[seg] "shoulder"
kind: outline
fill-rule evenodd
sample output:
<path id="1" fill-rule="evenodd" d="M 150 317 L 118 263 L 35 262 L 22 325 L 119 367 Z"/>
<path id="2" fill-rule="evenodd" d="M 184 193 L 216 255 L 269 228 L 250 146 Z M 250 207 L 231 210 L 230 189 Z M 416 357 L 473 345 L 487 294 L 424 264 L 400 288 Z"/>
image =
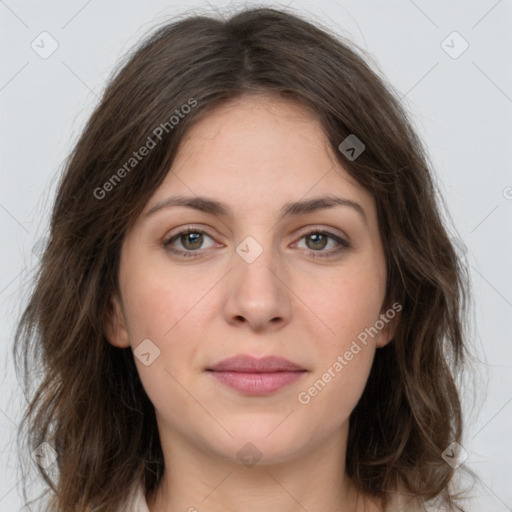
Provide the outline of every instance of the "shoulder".
<path id="1" fill-rule="evenodd" d="M 460 508 L 451 508 L 447 505 L 445 505 L 435 498 L 426 502 L 416 497 L 410 497 L 412 495 L 402 494 L 400 495 L 396 495 L 389 503 L 384 512 L 446 512 L 464 510 Z"/>
<path id="2" fill-rule="evenodd" d="M 365 495 L 360 503 L 358 499 L 358 512 L 445 512 L 444 509 L 434 508 L 428 506 L 417 496 L 410 493 L 393 491 L 388 491 L 388 494 L 385 506 L 380 499 L 366 495 Z"/>
<path id="3" fill-rule="evenodd" d="M 439 512 L 438 508 L 427 504 L 416 496 L 405 492 L 394 492 L 384 512 Z"/>

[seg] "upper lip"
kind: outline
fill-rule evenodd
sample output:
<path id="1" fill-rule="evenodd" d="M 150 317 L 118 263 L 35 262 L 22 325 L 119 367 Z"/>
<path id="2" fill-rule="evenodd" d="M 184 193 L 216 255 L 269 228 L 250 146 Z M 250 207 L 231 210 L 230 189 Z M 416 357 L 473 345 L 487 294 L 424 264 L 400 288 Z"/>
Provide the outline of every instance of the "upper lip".
<path id="1" fill-rule="evenodd" d="M 305 369 L 294 363 L 282 357 L 272 356 L 263 357 L 258 359 L 247 355 L 240 355 L 225 359 L 214 365 L 206 368 L 206 370 L 213 371 L 226 371 L 246 373 L 263 373 L 283 371 L 305 371 Z"/>

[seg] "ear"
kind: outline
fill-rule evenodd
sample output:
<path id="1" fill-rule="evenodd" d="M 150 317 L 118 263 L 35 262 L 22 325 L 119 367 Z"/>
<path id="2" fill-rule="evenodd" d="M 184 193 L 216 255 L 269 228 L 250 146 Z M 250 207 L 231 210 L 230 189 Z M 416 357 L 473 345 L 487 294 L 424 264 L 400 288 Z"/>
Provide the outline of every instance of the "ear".
<path id="1" fill-rule="evenodd" d="M 121 348 L 126 348 L 130 346 L 129 334 L 126 326 L 127 324 L 121 302 L 117 294 L 112 294 L 110 297 L 109 304 L 105 315 L 104 326 L 104 330 L 106 338 L 111 345 Z"/>
<path id="2" fill-rule="evenodd" d="M 380 315 L 380 319 L 384 324 L 383 328 L 379 332 L 377 339 L 377 348 L 381 348 L 385 346 L 395 337 L 396 329 L 400 319 L 400 313 L 402 306 L 396 301 L 392 306 L 382 311 Z"/>

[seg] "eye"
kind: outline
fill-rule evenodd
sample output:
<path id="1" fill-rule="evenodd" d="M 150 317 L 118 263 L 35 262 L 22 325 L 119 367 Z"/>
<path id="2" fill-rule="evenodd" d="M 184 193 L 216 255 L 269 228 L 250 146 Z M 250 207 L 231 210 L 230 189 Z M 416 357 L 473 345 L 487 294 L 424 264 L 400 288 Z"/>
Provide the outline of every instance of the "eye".
<path id="1" fill-rule="evenodd" d="M 205 237 L 214 240 L 208 234 L 201 230 L 191 228 L 187 228 L 182 230 L 163 243 L 164 247 L 171 252 L 186 257 L 195 257 L 200 255 L 201 253 L 200 249 L 204 249 L 203 245 Z M 176 243 L 180 244 L 182 248 L 177 248 L 173 245 Z M 197 255 L 193 253 L 197 251 Z"/>
<path id="2" fill-rule="evenodd" d="M 309 250 L 311 257 L 327 257 L 336 255 L 350 248 L 350 244 L 341 238 L 328 231 L 320 230 L 314 230 L 303 234 L 298 243 L 305 238 L 306 242 L 306 249 Z M 331 249 L 334 245 L 334 250 L 324 251 L 324 250 L 329 244 L 331 242 Z"/>
<path id="3" fill-rule="evenodd" d="M 215 245 L 213 238 L 202 230 L 189 227 L 183 229 L 166 240 L 163 245 L 166 250 L 181 257 L 197 257 L 202 255 L 203 251 Z M 350 248 L 350 244 L 338 236 L 328 231 L 322 230 L 313 230 L 303 234 L 299 240 L 293 245 L 298 246 L 302 240 L 306 241 L 306 248 L 311 258 L 322 257 L 332 257 Z M 204 248 L 205 237 L 209 239 L 213 242 L 208 246 Z M 325 250 L 330 245 L 332 250 Z"/>

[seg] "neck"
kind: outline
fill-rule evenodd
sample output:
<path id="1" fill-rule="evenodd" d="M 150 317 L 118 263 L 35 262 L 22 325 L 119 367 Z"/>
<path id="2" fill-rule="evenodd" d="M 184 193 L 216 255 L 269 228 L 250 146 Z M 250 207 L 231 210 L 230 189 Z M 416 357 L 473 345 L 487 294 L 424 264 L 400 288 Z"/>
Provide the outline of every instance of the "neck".
<path id="1" fill-rule="evenodd" d="M 347 431 L 345 427 L 325 440 L 323 444 L 295 455 L 293 459 L 286 459 L 264 464 L 258 462 L 250 467 L 237 460 L 233 460 L 189 444 L 185 438 L 169 432 L 161 437 L 166 469 L 154 494 L 146 498 L 150 512 L 204 511 L 213 512 L 265 512 L 269 510 L 279 510 L 283 512 L 294 512 L 306 510 L 310 512 L 323 512 L 328 509 L 337 512 L 360 511 L 355 485 L 345 473 L 345 454 Z"/>

